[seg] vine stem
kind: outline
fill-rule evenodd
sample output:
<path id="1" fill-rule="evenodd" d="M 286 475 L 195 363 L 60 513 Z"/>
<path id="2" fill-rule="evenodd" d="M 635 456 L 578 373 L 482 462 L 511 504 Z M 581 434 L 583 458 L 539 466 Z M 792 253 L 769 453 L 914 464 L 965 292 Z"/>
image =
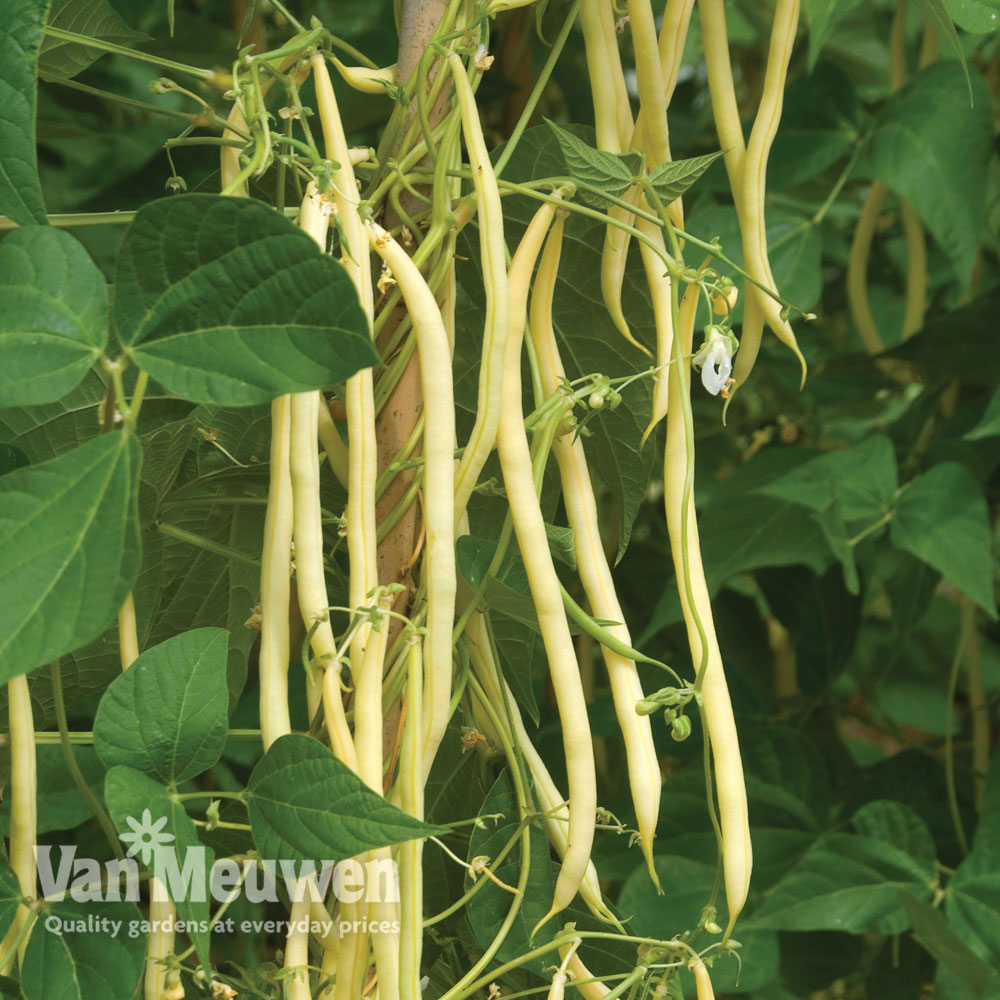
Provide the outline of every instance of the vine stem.
<path id="1" fill-rule="evenodd" d="M 47 24 L 43 29 L 44 35 L 107 53 L 116 54 L 217 84 L 224 74 L 155 56 L 106 41 L 52 26 Z"/>
<path id="2" fill-rule="evenodd" d="M 945 774 L 949 811 L 955 833 L 962 851 L 966 856 L 969 852 L 969 845 L 959 807 L 955 775 L 954 747 L 955 703 L 958 678 L 966 643 L 966 630 L 961 628 L 950 668 L 947 693 L 947 707 L 945 740 L 944 744 Z"/>
<path id="3" fill-rule="evenodd" d="M 50 665 L 51 680 L 55 712 L 63 758 L 76 786 L 90 807 L 102 829 L 117 859 L 124 860 L 125 856 L 118 834 L 110 817 L 93 792 L 82 773 L 76 760 L 73 746 L 68 729 L 66 710 L 63 691 L 60 664 L 56 661 Z"/>

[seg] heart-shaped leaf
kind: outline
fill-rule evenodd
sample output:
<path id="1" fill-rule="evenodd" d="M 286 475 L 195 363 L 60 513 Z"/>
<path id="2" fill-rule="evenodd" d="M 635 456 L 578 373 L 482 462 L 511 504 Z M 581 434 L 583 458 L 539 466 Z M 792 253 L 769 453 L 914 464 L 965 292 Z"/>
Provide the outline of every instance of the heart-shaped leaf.
<path id="1" fill-rule="evenodd" d="M 320 389 L 379 362 L 353 285 L 345 270 L 281 213 L 258 201 L 194 194 L 155 201 L 141 208 L 124 237 L 117 264 L 114 315 L 119 336 L 132 360 L 171 391 L 193 401 L 240 407 L 264 402 L 281 394 Z"/>
<path id="2" fill-rule="evenodd" d="M 203 628 L 186 631 L 142 653 L 129 668 L 111 683 L 101 700 L 94 723 L 94 745 L 105 766 L 125 765 L 168 782 L 182 782 L 204 771 L 218 761 L 226 741 L 228 698 L 226 675 L 228 633 L 220 628 Z"/>
<path id="3" fill-rule="evenodd" d="M 96 638 L 112 620 L 132 586 L 140 563 L 140 548 L 137 521 L 137 496 L 141 450 L 134 435 L 117 433 L 100 436 L 74 450 L 42 463 L 10 472 L 0 478 L 0 646 L 0 683 L 32 670 Z"/>
<path id="4" fill-rule="evenodd" d="M 0 244 L 0 348 L 5 362 L 0 367 L 0 406 L 33 405 L 56 402 L 79 384 L 105 345 L 107 337 L 106 285 L 103 276 L 79 242 L 63 230 L 33 226 L 10 233 Z"/>

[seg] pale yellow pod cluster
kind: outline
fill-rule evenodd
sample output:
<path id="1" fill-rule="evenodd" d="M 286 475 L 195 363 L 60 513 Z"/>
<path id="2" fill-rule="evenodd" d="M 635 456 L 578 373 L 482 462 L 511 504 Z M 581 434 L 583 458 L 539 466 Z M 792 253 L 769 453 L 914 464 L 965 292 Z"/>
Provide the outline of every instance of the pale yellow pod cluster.
<path id="1" fill-rule="evenodd" d="M 766 230 L 763 216 L 766 161 L 780 118 L 784 81 L 798 17 L 798 6 L 782 8 L 780 22 L 777 9 L 772 47 L 774 62 L 769 58 L 768 71 L 771 75 L 751 136 L 754 160 L 745 175 L 744 169 L 749 157 L 740 119 L 733 78 L 723 0 L 698 0 L 704 52 L 714 120 L 739 220 L 745 248 L 750 247 L 753 260 L 747 258 L 747 271 L 757 280 L 773 289 L 766 244 Z M 765 320 L 780 339 L 796 353 L 805 373 L 805 365 L 790 325 L 781 317 L 779 304 L 770 296 L 748 282 L 740 344 L 733 373 L 736 388 L 743 384 L 750 375 L 759 350 Z M 788 26 L 788 13 L 794 13 L 795 24 Z"/>
<path id="2" fill-rule="evenodd" d="M 618 600 L 599 529 L 598 511 L 582 438 L 565 433 L 552 442 L 559 469 L 568 522 L 573 531 L 574 546 L 580 578 L 593 614 L 599 619 L 624 623 L 624 613 Z M 632 798 L 636 812 L 641 844 L 651 877 L 657 882 L 652 852 L 659 809 L 661 777 L 649 716 L 638 716 L 634 706 L 645 697 L 634 662 L 602 646 L 618 721 L 624 738 Z M 544 395 L 554 394 L 565 376 L 552 323 L 552 308 L 562 242 L 563 219 L 558 218 L 550 232 L 536 278 L 531 302 L 530 325 Z M 608 626 L 608 630 L 626 645 L 632 644 L 628 628 L 623 624 Z"/>

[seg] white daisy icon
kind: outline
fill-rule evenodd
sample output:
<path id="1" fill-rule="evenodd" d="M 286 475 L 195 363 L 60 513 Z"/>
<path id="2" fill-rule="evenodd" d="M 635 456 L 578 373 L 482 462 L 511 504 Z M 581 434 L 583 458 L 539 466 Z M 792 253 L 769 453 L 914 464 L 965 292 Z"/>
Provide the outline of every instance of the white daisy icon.
<path id="1" fill-rule="evenodd" d="M 139 821 L 130 816 L 124 817 L 132 832 L 126 832 L 119 835 L 121 841 L 129 846 L 126 853 L 130 857 L 138 856 L 144 865 L 149 865 L 154 853 L 161 848 L 170 845 L 175 839 L 173 833 L 163 832 L 168 817 L 164 816 L 154 822 L 149 809 L 144 809 Z"/>

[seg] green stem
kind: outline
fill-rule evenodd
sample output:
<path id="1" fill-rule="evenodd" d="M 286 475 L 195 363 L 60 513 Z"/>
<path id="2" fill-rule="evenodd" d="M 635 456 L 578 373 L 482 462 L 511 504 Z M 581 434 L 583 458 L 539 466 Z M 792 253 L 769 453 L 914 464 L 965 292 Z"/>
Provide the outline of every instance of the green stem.
<path id="1" fill-rule="evenodd" d="M 444 910 L 424 920 L 422 925 L 425 929 L 438 923 L 455 913 L 467 904 L 480 890 L 485 885 L 491 881 L 486 877 L 480 877 L 465 894 Z M 519 840 L 526 825 L 532 823 L 533 817 L 529 816 L 523 819 L 501 851 L 492 859 L 488 868 L 491 873 L 496 874 L 496 871 Z"/>
<path id="2" fill-rule="evenodd" d="M 208 798 L 211 799 L 220 799 L 225 798 L 237 800 L 243 802 L 247 801 L 247 794 L 244 789 L 238 792 L 219 790 L 213 790 L 209 791 L 199 791 L 180 793 L 175 793 L 171 796 L 174 801 L 179 802 Z M 260 735 L 260 731 L 254 731 L 257 739 Z"/>
<path id="3" fill-rule="evenodd" d="M 140 370 L 136 380 L 132 398 L 129 404 L 127 413 L 125 415 L 125 424 L 128 429 L 134 430 L 136 425 L 148 384 L 149 378 L 148 372 L 144 370 Z"/>
<path id="4" fill-rule="evenodd" d="M 95 88 L 71 79 L 52 79 L 45 82 L 78 91 L 105 100 L 114 102 L 153 114 L 185 120 L 191 124 L 204 124 L 203 116 L 174 109 L 160 107 L 156 105 Z"/>
<path id="5" fill-rule="evenodd" d="M 841 191 L 853 169 L 861 151 L 865 147 L 865 142 L 859 139 L 853 150 L 849 159 L 826 199 L 811 219 L 812 224 L 818 226 L 823 220 L 838 198 Z"/>
<path id="6" fill-rule="evenodd" d="M 105 834 L 116 857 L 122 861 L 125 856 L 117 831 L 109 816 L 93 792 L 83 775 L 77 763 L 69 735 L 61 675 L 61 669 L 57 660 L 50 665 L 50 672 L 55 712 L 64 762 L 78 789 L 90 807 Z"/>
<path id="7" fill-rule="evenodd" d="M 600 625 L 577 604 L 561 583 L 560 588 L 564 606 L 570 618 L 578 624 L 584 632 L 601 644 L 622 656 L 631 660 L 656 666 L 669 672 L 681 684 L 685 683 L 673 669 L 663 662 L 650 658 L 618 639 L 606 629 Z"/>
<path id="8" fill-rule="evenodd" d="M 535 111 L 577 18 L 582 0 L 574 0 L 559 32 L 553 43 L 548 56 L 538 76 L 520 117 L 505 145 L 494 168 L 496 176 L 500 176 L 514 152 Z"/>
<path id="9" fill-rule="evenodd" d="M 289 56 L 297 55 L 314 45 L 321 39 L 325 32 L 324 27 L 319 27 L 301 33 L 290 40 L 284 45 L 277 49 L 255 55 L 248 56 L 247 61 L 251 66 L 265 62 L 280 61 Z"/>
<path id="10" fill-rule="evenodd" d="M 163 522 L 156 522 L 154 528 L 160 533 L 184 542 L 208 552 L 230 559 L 242 562 L 259 568 L 259 561 L 235 549 L 212 541 L 196 534 Z"/>
<path id="11" fill-rule="evenodd" d="M 162 58 L 89 36 L 46 25 L 43 29 L 44 35 L 105 52 L 120 55 L 176 72 L 181 73 L 204 80 L 213 80 L 219 75 L 214 71 L 200 68 Z"/>
<path id="12" fill-rule="evenodd" d="M 948 680 L 946 726 L 944 749 L 945 774 L 949 811 L 954 829 L 963 854 L 969 854 L 969 846 L 960 811 L 956 787 L 953 736 L 955 721 L 955 698 L 959 673 L 965 644 L 965 630 L 961 630 L 952 661 Z"/>
<path id="13" fill-rule="evenodd" d="M 862 530 L 859 534 L 848 540 L 848 545 L 852 547 L 856 545 L 862 540 L 881 528 L 893 518 L 894 511 L 890 510 L 885 513 L 876 521 Z"/>

